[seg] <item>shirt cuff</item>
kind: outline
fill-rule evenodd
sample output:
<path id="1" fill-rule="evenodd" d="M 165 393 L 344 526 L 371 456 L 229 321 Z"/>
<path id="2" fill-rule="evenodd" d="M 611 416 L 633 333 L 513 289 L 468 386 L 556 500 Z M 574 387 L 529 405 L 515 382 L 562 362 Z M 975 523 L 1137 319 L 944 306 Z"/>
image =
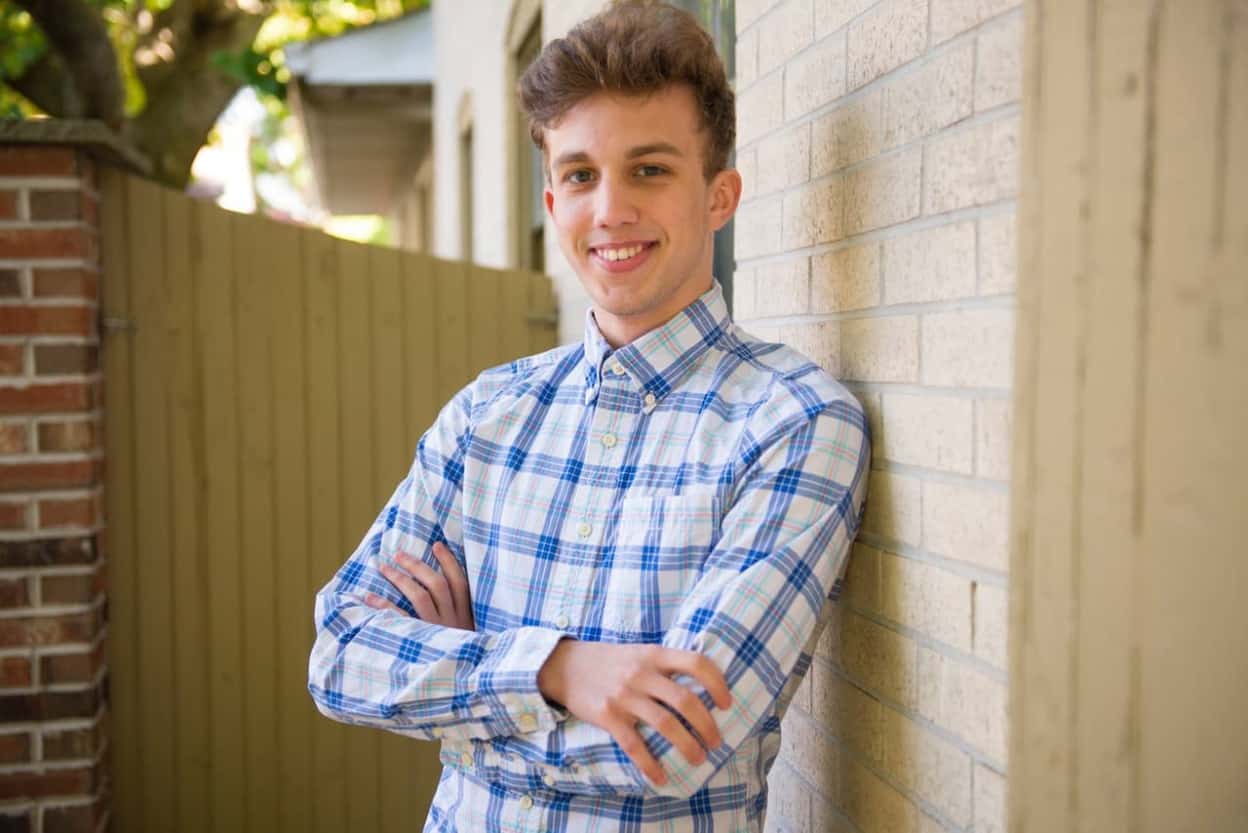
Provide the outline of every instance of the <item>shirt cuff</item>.
<path id="1" fill-rule="evenodd" d="M 511 734 L 524 734 L 551 730 L 571 715 L 566 709 L 547 700 L 538 687 L 538 674 L 559 642 L 569 636 L 565 632 L 544 627 L 521 627 L 517 631 L 503 664 L 493 672 L 517 683 L 514 688 L 509 685 L 507 695 L 499 698 L 513 726 Z"/>

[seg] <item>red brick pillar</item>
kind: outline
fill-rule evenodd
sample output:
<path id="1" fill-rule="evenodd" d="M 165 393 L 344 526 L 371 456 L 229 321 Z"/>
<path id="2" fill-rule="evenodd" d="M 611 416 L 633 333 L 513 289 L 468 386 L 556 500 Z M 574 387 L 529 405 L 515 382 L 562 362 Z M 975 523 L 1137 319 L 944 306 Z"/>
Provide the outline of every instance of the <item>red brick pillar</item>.
<path id="1" fill-rule="evenodd" d="M 86 152 L 64 145 L 0 145 L 0 832 L 59 833 L 102 830 L 107 826 L 107 673 L 104 648 L 106 608 L 102 502 L 103 477 L 97 204 L 93 163 Z"/>

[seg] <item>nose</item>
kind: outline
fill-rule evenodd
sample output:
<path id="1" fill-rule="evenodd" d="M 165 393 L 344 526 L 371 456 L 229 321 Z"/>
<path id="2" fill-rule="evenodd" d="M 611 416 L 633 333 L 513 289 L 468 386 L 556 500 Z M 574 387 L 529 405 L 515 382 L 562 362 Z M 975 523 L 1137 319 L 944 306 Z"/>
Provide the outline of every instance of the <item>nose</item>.
<path id="1" fill-rule="evenodd" d="M 594 221 L 596 227 L 606 228 L 638 222 L 639 214 L 634 195 L 627 185 L 609 176 L 604 176 L 600 181 L 594 196 Z"/>

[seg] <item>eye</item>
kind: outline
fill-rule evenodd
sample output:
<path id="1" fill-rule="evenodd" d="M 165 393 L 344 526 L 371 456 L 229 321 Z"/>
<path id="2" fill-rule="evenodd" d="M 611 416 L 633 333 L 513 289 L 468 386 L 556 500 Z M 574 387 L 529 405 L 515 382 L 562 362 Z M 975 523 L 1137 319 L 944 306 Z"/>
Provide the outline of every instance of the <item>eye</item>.
<path id="1" fill-rule="evenodd" d="M 636 172 L 640 175 L 647 178 L 662 175 L 668 172 L 667 169 L 662 166 L 654 164 L 646 164 L 638 167 Z"/>
<path id="2" fill-rule="evenodd" d="M 591 181 L 593 177 L 592 171 L 585 169 L 573 169 L 564 175 L 563 181 L 572 184 L 585 184 Z"/>

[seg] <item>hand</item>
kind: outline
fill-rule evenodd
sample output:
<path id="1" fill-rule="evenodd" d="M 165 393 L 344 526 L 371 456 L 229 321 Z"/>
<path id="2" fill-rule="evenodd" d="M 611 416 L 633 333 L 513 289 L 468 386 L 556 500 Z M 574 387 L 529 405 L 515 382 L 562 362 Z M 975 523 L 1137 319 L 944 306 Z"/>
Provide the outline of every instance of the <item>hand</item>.
<path id="1" fill-rule="evenodd" d="M 571 638 L 560 641 L 539 672 L 537 685 L 544 696 L 563 705 L 570 713 L 607 731 L 644 775 L 657 785 L 666 784 L 667 777 L 636 728 L 639 722 L 647 723 L 673 744 L 692 765 L 705 760 L 705 750 L 721 744 L 723 740 L 709 711 L 692 690 L 670 678 L 672 674 L 685 674 L 700 682 L 711 695 L 716 706 L 725 710 L 731 703 L 731 694 L 720 670 L 709 659 L 698 653 L 648 644 L 638 645 L 575 641 Z M 690 724 L 700 737 L 701 743 L 680 723 L 673 711 Z"/>
<path id="2" fill-rule="evenodd" d="M 383 576 L 410 601 L 422 621 L 470 631 L 476 630 L 468 581 L 456 558 L 442 542 L 433 544 L 433 553 L 441 569 L 441 573 L 412 555 L 402 552 L 396 553 L 395 560 L 401 569 L 384 562 L 378 567 Z M 380 609 L 391 609 L 407 615 L 401 608 L 382 597 L 369 592 L 364 600 L 369 606 Z"/>

